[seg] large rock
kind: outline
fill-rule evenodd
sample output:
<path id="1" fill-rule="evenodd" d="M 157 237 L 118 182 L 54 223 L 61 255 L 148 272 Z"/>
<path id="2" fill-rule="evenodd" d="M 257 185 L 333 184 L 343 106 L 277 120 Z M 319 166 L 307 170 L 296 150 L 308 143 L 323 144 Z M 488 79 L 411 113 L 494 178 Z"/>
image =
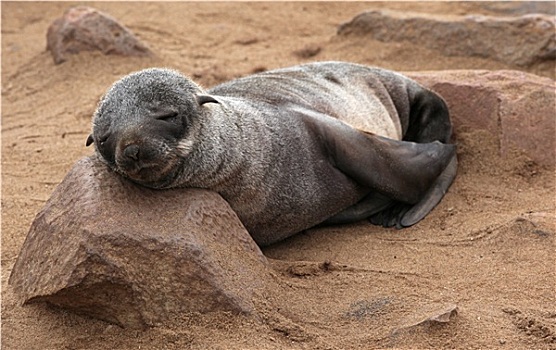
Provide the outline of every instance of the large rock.
<path id="1" fill-rule="evenodd" d="M 266 259 L 227 203 L 216 193 L 202 190 L 188 189 L 157 191 L 139 187 L 108 170 L 96 157 L 82 159 L 70 171 L 35 219 L 11 274 L 9 283 L 25 303 L 47 302 L 123 326 L 137 328 L 158 324 L 184 312 L 207 312 L 215 310 L 224 310 L 242 313 L 253 313 L 261 294 L 270 282 Z"/>
<path id="2" fill-rule="evenodd" d="M 55 63 L 59 64 L 67 60 L 68 54 L 76 54 L 82 51 L 93 51 L 97 50 L 107 54 L 115 54 L 127 56 L 147 56 L 152 54 L 148 47 L 137 39 L 131 31 L 110 16 L 90 7 L 78 6 L 67 10 L 62 17 L 55 20 L 48 29 L 47 36 L 47 50 L 51 51 Z"/>
<path id="3" fill-rule="evenodd" d="M 555 156 L 556 94 L 553 80 L 518 71 L 509 71 L 458 70 L 454 71 L 418 72 L 408 72 L 407 75 L 440 94 L 446 101 L 449 106 L 454 125 L 486 130 L 499 137 L 501 155 L 511 155 L 511 149 L 519 149 L 539 164 L 551 167 L 555 166 Z"/>
<path id="4" fill-rule="evenodd" d="M 537 14 L 526 15 L 519 17 L 491 17 L 474 15 L 470 16 L 440 16 L 425 14 L 390 11 L 370 11 L 358 15 L 349 22 L 341 25 L 338 29 L 338 35 L 367 35 L 376 40 L 387 42 L 407 42 L 437 50 L 448 56 L 475 56 L 494 59 L 511 65 L 522 66 L 529 66 L 547 61 L 553 62 L 556 58 L 556 45 L 555 20 L 553 16 Z"/>

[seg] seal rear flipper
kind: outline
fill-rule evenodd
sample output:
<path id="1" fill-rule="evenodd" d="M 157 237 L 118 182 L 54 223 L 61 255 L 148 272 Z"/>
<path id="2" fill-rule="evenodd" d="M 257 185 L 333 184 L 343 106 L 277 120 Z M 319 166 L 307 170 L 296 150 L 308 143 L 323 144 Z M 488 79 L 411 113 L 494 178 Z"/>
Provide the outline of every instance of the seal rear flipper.
<path id="1" fill-rule="evenodd" d="M 393 202 L 391 206 L 384 210 L 371 216 L 368 218 L 371 223 L 385 227 L 391 227 L 395 226 L 399 228 L 403 228 L 399 224 L 401 218 L 411 207 L 411 205 L 406 203 L 400 202 Z"/>
<path id="2" fill-rule="evenodd" d="M 403 215 L 398 223 L 398 226 L 405 227 L 411 226 L 424 218 L 441 200 L 456 177 L 457 169 L 457 158 L 455 154 L 452 157 L 450 162 L 439 177 L 435 181 L 423 198 Z"/>
<path id="3" fill-rule="evenodd" d="M 322 224 L 327 225 L 334 225 L 352 223 L 366 219 L 382 211 L 391 206 L 395 201 L 376 192 L 372 192 L 355 204 L 345 209 L 339 213 L 325 220 Z"/>
<path id="4" fill-rule="evenodd" d="M 419 202 L 413 205 L 400 202 L 396 202 L 387 208 L 377 213 L 370 215 L 369 220 L 372 224 L 388 227 L 396 226 L 398 228 L 408 227 L 413 225 L 420 221 L 440 202 L 455 178 L 457 171 L 457 159 L 455 154 L 448 165 Z"/>
<path id="5" fill-rule="evenodd" d="M 455 146 L 441 143 L 437 141 L 423 144 L 410 142 L 393 140 L 378 136 L 361 134 L 354 130 L 366 140 L 351 140 L 347 142 L 339 142 L 335 140 L 332 145 L 332 154 L 336 165 L 340 170 L 360 184 L 384 195 L 393 200 L 409 204 L 419 204 L 455 156 Z"/>
<path id="6" fill-rule="evenodd" d="M 333 165 L 347 176 L 362 186 L 368 188 L 370 192 L 378 192 L 393 200 L 411 204 L 419 203 L 431 186 L 448 165 L 455 153 L 455 146 L 438 142 L 422 143 L 395 140 L 371 134 L 364 133 L 342 122 L 307 110 L 303 110 L 302 116 L 307 128 L 321 145 L 326 156 Z"/>

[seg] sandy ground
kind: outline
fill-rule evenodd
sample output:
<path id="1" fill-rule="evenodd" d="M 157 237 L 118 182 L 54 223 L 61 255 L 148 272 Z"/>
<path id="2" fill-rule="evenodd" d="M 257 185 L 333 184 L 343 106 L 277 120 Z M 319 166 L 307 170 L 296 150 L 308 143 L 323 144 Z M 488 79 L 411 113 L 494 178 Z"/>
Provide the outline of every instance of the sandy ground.
<path id="1" fill-rule="evenodd" d="M 156 58 L 125 58 L 85 52 L 56 67 L 45 49 L 46 27 L 72 3 L 2 3 L 2 349 L 363 349 L 386 348 L 534 349 L 556 349 L 556 333 L 554 237 L 554 171 L 541 168 L 520 154 L 504 159 L 499 156 L 497 140 L 488 133 L 455 127 L 459 148 L 460 174 L 442 203 L 422 223 L 405 230 L 384 229 L 365 223 L 309 230 L 289 240 L 264 250 L 283 282 L 262 318 L 242 317 L 221 312 L 207 315 L 187 314 L 173 325 L 140 331 L 127 330 L 96 320 L 41 305 L 22 306 L 6 282 L 34 217 L 75 161 L 93 152 L 84 146 L 97 99 L 114 80 L 132 71 L 151 66 L 168 66 L 184 71 L 206 87 L 256 71 L 311 61 L 334 59 L 377 65 L 401 71 L 456 69 L 509 69 L 516 68 L 484 59 L 440 56 L 435 52 L 411 44 L 383 43 L 361 38 L 335 39 L 336 27 L 366 9 L 385 7 L 442 14 L 500 14 L 487 6 L 468 3 L 405 4 L 357 3 L 91 3 L 125 23 L 158 54 Z M 446 324 L 413 325 L 449 306 L 456 305 L 459 312 Z M 554 78 L 554 71 L 535 71 Z"/>

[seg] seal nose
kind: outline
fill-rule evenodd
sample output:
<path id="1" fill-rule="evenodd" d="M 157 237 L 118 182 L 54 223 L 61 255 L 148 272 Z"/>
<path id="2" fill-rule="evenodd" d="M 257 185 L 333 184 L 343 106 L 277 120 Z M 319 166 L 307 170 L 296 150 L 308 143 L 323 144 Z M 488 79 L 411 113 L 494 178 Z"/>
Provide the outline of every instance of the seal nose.
<path id="1" fill-rule="evenodd" d="M 136 161 L 139 159 L 139 153 L 140 149 L 139 146 L 138 146 L 134 144 L 130 144 L 132 145 L 128 145 L 123 151 L 123 155 L 128 159 L 130 159 Z"/>

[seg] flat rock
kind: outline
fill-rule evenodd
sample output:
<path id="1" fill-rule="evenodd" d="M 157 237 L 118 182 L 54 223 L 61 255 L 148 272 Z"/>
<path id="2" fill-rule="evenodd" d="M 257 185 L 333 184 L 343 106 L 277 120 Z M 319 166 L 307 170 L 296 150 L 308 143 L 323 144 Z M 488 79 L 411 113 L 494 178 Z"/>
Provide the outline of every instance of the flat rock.
<path id="1" fill-rule="evenodd" d="M 256 302 L 269 283 L 266 259 L 225 200 L 216 193 L 197 189 L 181 189 L 158 191 L 140 187 L 114 174 L 93 155 L 76 163 L 35 218 L 9 279 L 9 283 L 24 303 L 46 302 L 126 327 L 142 328 L 163 323 L 185 312 L 206 312 L 221 310 L 250 314 L 255 312 Z"/>
<path id="2" fill-rule="evenodd" d="M 47 33 L 47 50 L 51 51 L 55 63 L 59 64 L 67 60 L 69 54 L 76 54 L 82 51 L 100 51 L 105 54 L 114 54 L 128 56 L 148 56 L 152 54 L 148 47 L 143 43 L 138 40 L 132 32 L 112 17 L 93 8 L 82 6 L 69 8 L 61 18 L 56 19 L 50 26 Z"/>
<path id="3" fill-rule="evenodd" d="M 556 7 L 554 3 L 550 1 L 487 1 L 477 4 L 485 10 L 507 15 L 521 15 L 537 13 L 547 14 L 554 16 L 556 13 Z"/>
<path id="4" fill-rule="evenodd" d="M 555 154 L 556 94 L 553 80 L 518 71 L 453 70 L 455 71 L 414 72 L 405 74 L 440 94 L 447 101 L 455 127 L 464 126 L 476 129 L 484 129 L 498 136 L 501 156 L 510 156 L 513 149 L 521 150 L 530 158 L 539 164 L 550 167 L 555 167 Z"/>
<path id="5" fill-rule="evenodd" d="M 556 45 L 555 20 L 553 16 L 540 14 L 532 14 L 516 17 L 495 17 L 475 15 L 461 16 L 442 16 L 426 14 L 383 10 L 364 12 L 353 18 L 350 22 L 340 25 L 337 32 L 339 36 L 356 35 L 365 35 L 377 40 L 385 42 L 410 42 L 417 45 L 440 51 L 443 55 L 454 56 L 475 56 L 497 60 L 512 65 L 525 67 L 549 61 L 553 63 L 556 59 Z"/>

